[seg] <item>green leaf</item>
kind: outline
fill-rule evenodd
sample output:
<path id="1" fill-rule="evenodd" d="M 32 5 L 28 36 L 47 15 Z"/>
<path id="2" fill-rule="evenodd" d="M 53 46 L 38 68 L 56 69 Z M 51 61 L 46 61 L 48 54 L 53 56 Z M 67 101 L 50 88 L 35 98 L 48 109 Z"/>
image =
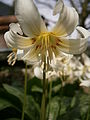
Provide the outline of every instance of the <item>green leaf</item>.
<path id="1" fill-rule="evenodd" d="M 39 119 L 40 109 L 38 104 L 37 104 L 32 96 L 27 96 L 26 99 L 26 104 L 25 111 L 25 115 L 29 118 L 31 119 L 29 120 L 35 120 L 33 119 L 38 120 L 35 118 L 38 116 Z M 18 89 L 5 84 L 4 83 L 4 88 L 9 94 L 14 96 L 19 99 L 22 103 L 23 105 L 23 99 L 24 101 L 23 97 L 24 99 L 24 94 L 19 90 Z M 13 103 L 13 107 L 14 105 L 18 110 L 18 106 L 15 105 L 15 103 Z M 22 111 L 22 107 L 21 109 L 19 108 L 20 111 Z M 37 116 L 35 115 L 37 114 Z"/>
<path id="2" fill-rule="evenodd" d="M 52 89 L 53 92 L 57 93 L 61 88 L 61 84 L 57 84 L 59 85 L 54 86 Z"/>
<path id="3" fill-rule="evenodd" d="M 37 104 L 32 96 L 27 96 L 26 107 L 25 108 L 25 112 L 29 117 L 31 120 L 38 120 L 39 119 L 40 111 L 39 105 Z"/>
<path id="4" fill-rule="evenodd" d="M 80 94 L 80 103 L 79 104 L 81 116 L 86 115 L 88 111 L 90 108 L 90 95 L 84 94 Z"/>
<path id="5" fill-rule="evenodd" d="M 20 100 L 23 104 L 23 93 L 18 89 L 14 87 L 10 86 L 6 84 L 3 85 L 4 88 L 8 93 L 13 95 L 19 99 L 20 99 Z"/>
<path id="6" fill-rule="evenodd" d="M 33 88 L 31 89 L 33 93 L 34 92 L 38 92 L 42 93 L 43 92 L 42 88 L 39 87 L 35 85 L 31 87 Z"/>
<path id="7" fill-rule="evenodd" d="M 27 93 L 30 94 L 32 93 L 30 92 L 36 92 L 34 91 L 38 92 L 41 92 L 42 88 L 42 85 L 41 80 L 40 80 L 35 77 L 34 78 L 28 81 L 27 88 Z M 36 89 L 37 90 L 34 89 L 35 87 Z"/>
<path id="8" fill-rule="evenodd" d="M 72 109 L 75 105 L 76 101 L 76 97 L 74 96 L 72 99 L 71 103 L 71 107 Z"/>
<path id="9" fill-rule="evenodd" d="M 3 110 L 4 109 L 12 106 L 8 101 L 1 98 L 0 99 L 0 110 Z"/>
<path id="10" fill-rule="evenodd" d="M 59 97 L 55 97 L 50 101 L 50 110 L 49 110 L 49 116 L 48 116 L 49 117 L 48 119 L 50 119 L 50 120 L 56 120 L 58 115 L 58 111 L 59 111 Z M 48 106 L 49 107 L 49 106 Z M 48 109 L 49 109 L 49 108 Z"/>

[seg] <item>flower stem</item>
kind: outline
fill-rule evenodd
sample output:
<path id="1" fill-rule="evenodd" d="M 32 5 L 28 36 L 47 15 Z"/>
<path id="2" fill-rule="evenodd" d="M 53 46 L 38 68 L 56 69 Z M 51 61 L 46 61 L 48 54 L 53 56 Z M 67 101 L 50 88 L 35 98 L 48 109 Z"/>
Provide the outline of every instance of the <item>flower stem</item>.
<path id="1" fill-rule="evenodd" d="M 50 103 L 51 100 L 51 97 L 52 97 L 52 81 L 50 82 L 50 90 L 49 90 L 49 103 Z M 49 104 L 50 105 L 50 104 Z"/>
<path id="2" fill-rule="evenodd" d="M 89 120 L 89 116 L 90 106 L 88 109 L 86 120 Z"/>
<path id="3" fill-rule="evenodd" d="M 49 95 L 49 102 L 48 115 L 48 120 L 49 120 L 51 108 L 50 101 L 51 103 L 52 91 L 52 81 L 50 82 Z"/>
<path id="4" fill-rule="evenodd" d="M 27 88 L 27 64 L 26 62 L 25 69 L 25 77 L 24 90 L 24 100 L 23 105 L 22 116 L 21 120 L 24 120 L 24 114 L 26 102 L 26 98 Z"/>
<path id="5" fill-rule="evenodd" d="M 62 105 L 61 105 L 63 94 L 63 84 L 64 76 L 63 78 L 61 74 L 60 76 L 61 82 L 61 89 L 60 94 L 59 107 L 58 116 L 60 120 L 61 110 Z"/>
<path id="6" fill-rule="evenodd" d="M 41 114 L 40 119 L 42 120 L 46 120 L 46 106 L 47 94 L 47 90 L 48 80 L 46 78 L 46 59 L 45 57 L 44 62 L 43 75 L 43 93 L 42 97 L 41 110 Z"/>

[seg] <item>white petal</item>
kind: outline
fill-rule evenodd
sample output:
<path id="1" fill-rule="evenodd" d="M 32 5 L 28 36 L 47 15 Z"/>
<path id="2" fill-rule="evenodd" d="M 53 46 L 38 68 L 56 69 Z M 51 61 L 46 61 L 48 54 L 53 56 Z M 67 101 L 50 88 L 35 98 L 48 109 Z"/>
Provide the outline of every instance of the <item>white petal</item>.
<path id="1" fill-rule="evenodd" d="M 61 11 L 62 11 L 62 7 L 64 7 L 63 1 L 62 0 L 58 0 L 56 3 L 56 4 L 53 11 L 53 15 L 55 15 Z"/>
<path id="2" fill-rule="evenodd" d="M 54 58 L 54 61 L 52 58 L 51 64 L 50 64 L 53 69 L 54 67 L 55 71 L 56 71 L 60 70 L 68 66 L 66 65 L 68 64 L 72 61 L 70 61 L 73 56 L 73 55 L 66 54 L 61 52 L 61 53 L 58 57 Z"/>
<path id="3" fill-rule="evenodd" d="M 60 12 L 60 16 L 57 23 L 56 24 L 52 31 L 53 32 L 57 34 L 59 36 L 65 36 L 71 34 L 74 30 L 78 23 L 78 17 L 79 19 L 78 14 L 74 8 L 69 7 L 65 6 L 62 0 L 59 0 L 58 3 L 58 5 L 57 3 L 54 10 L 54 14 L 57 14 L 55 13 Z"/>
<path id="4" fill-rule="evenodd" d="M 76 68 L 76 59 L 77 58 L 73 57 L 70 62 L 69 65 L 72 70 L 75 70 Z"/>
<path id="5" fill-rule="evenodd" d="M 18 34 L 23 35 L 23 33 L 21 29 L 19 24 L 17 23 L 11 23 L 9 26 L 12 31 L 16 33 L 20 33 Z"/>
<path id="6" fill-rule="evenodd" d="M 74 76 L 79 78 L 80 77 L 83 75 L 83 71 L 76 70 L 75 72 L 74 70 Z"/>
<path id="7" fill-rule="evenodd" d="M 90 59 L 84 52 L 82 55 L 83 61 L 86 66 L 90 66 Z"/>
<path id="8" fill-rule="evenodd" d="M 32 49 L 28 50 L 25 52 L 23 58 L 22 56 L 22 60 L 27 61 L 31 64 L 36 64 L 34 63 L 39 62 L 38 50 L 37 52 L 34 48 L 30 48 Z"/>
<path id="9" fill-rule="evenodd" d="M 41 67 L 35 67 L 34 70 L 34 74 L 37 78 L 42 79 L 43 79 L 43 71 Z M 54 71 L 50 71 L 46 72 L 46 79 L 47 79 L 53 76 L 57 76 L 56 72 Z"/>
<path id="10" fill-rule="evenodd" d="M 77 32 L 74 31 L 76 35 L 77 36 L 71 37 L 73 36 L 69 37 L 71 36 L 65 37 L 60 37 L 59 40 L 60 38 L 59 46 L 58 46 L 60 50 L 66 53 L 71 54 L 80 54 L 86 50 L 87 46 L 88 37 L 83 35 L 85 34 L 83 33 L 81 33 L 80 30 L 75 31 Z"/>
<path id="11" fill-rule="evenodd" d="M 90 80 L 79 80 L 81 81 L 80 86 L 90 87 Z"/>
<path id="12" fill-rule="evenodd" d="M 90 72 L 87 72 L 86 70 L 85 75 L 88 79 L 90 79 Z"/>
<path id="13" fill-rule="evenodd" d="M 38 10 L 35 5 L 33 1 L 34 0 L 15 0 L 16 4 L 15 2 L 15 8 L 16 16 L 19 22 L 21 27 L 22 27 L 23 32 L 28 36 L 32 37 L 36 37 L 35 36 L 40 34 L 40 32 L 45 32 L 46 30 L 45 24 L 44 23 L 39 14 Z"/>
<path id="14" fill-rule="evenodd" d="M 69 54 L 80 54 L 86 50 L 87 46 L 87 40 L 85 39 L 76 39 L 78 40 L 72 39 L 67 39 L 63 38 L 65 39 L 61 38 L 60 40 L 59 47 L 58 48 L 62 51 Z"/>
<path id="15" fill-rule="evenodd" d="M 37 78 L 42 79 L 43 79 L 43 72 L 41 68 L 39 67 L 35 67 L 34 70 L 34 74 Z"/>
<path id="16" fill-rule="evenodd" d="M 75 29 L 79 30 L 77 31 L 80 32 L 81 35 L 86 38 L 90 37 L 90 32 L 84 28 L 79 26 Z"/>
<path id="17" fill-rule="evenodd" d="M 76 68 L 78 70 L 83 71 L 84 67 L 83 65 L 77 57 L 74 62 L 75 62 Z"/>
<path id="18" fill-rule="evenodd" d="M 33 45 L 33 41 L 35 40 L 33 40 L 28 37 L 24 37 L 19 35 L 15 32 L 14 33 L 11 29 L 10 31 L 6 32 L 4 36 L 6 42 L 8 47 L 19 49 L 25 49 L 31 47 Z"/>

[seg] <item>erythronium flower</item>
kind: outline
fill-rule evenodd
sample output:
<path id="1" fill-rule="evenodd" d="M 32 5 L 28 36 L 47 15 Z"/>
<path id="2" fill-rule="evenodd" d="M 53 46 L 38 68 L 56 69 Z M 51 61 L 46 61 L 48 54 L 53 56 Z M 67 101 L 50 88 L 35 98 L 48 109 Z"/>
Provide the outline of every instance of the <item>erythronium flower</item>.
<path id="1" fill-rule="evenodd" d="M 38 78 L 42 80 L 43 78 L 43 68 L 39 66 L 36 66 L 34 69 L 34 75 Z M 46 79 L 51 80 L 50 78 L 58 76 L 56 75 L 58 74 L 54 71 L 47 71 L 46 74 Z"/>
<path id="2" fill-rule="evenodd" d="M 63 70 L 65 74 L 66 72 L 65 76 L 66 75 L 68 74 L 69 76 L 69 70 L 70 70 L 68 65 L 70 61 L 73 56 L 73 55 L 66 54 L 62 52 L 61 52 L 59 57 L 55 58 L 54 53 L 53 56 L 53 60 L 52 60 L 48 69 L 48 71 L 46 71 L 46 80 L 47 78 L 50 82 L 52 78 L 53 78 L 57 79 L 55 78 L 60 77 L 60 74 L 58 73 L 61 73 L 61 75 L 65 75 L 63 74 Z M 39 62 L 38 64 L 34 65 L 34 74 L 37 78 L 42 79 L 43 79 L 43 66 L 44 64 L 41 65 Z"/>
<path id="3" fill-rule="evenodd" d="M 60 16 L 56 24 L 52 30 L 48 31 L 40 15 L 39 14 L 38 10 L 35 5 L 33 0 L 15 0 L 15 10 L 17 19 L 24 34 L 20 34 L 21 31 L 17 32 L 17 28 L 15 29 L 13 29 L 15 25 L 14 23 L 11 29 L 6 33 L 5 34 L 5 38 L 6 42 L 9 47 L 17 49 L 24 50 L 24 55 L 22 58 L 23 60 L 27 60 L 32 62 L 41 60 L 41 62 L 44 62 L 44 58 L 45 56 L 48 57 L 49 64 L 53 58 L 53 53 L 55 56 L 55 57 L 59 56 L 60 52 L 61 51 L 70 54 L 79 54 L 83 52 L 86 49 L 87 45 L 87 40 L 90 35 L 90 32 L 89 32 L 85 29 L 81 27 L 76 27 L 77 26 L 78 22 L 78 15 L 74 8 L 65 6 L 63 2 L 63 0 L 58 0 L 54 9 L 54 15 L 55 15 L 60 12 Z M 66 36 L 68 36 L 75 30 L 75 27 L 77 31 L 77 38 L 72 38 Z"/>
<path id="4" fill-rule="evenodd" d="M 77 62 L 76 67 L 75 75 L 79 77 L 82 77 L 84 79 L 90 79 L 90 58 L 84 53 L 83 52 L 81 59 L 82 57 L 83 64 L 78 60 L 76 60 L 76 64 Z"/>
<path id="5" fill-rule="evenodd" d="M 90 58 L 84 53 L 83 52 L 81 59 L 82 57 L 83 65 L 78 59 L 74 60 L 77 62 L 75 62 L 76 66 L 76 69 L 72 72 L 74 72 L 74 76 L 78 77 L 76 78 L 80 80 L 80 86 L 90 87 Z"/>
<path id="6" fill-rule="evenodd" d="M 64 53 L 62 52 L 61 51 L 59 57 L 55 58 L 54 54 L 53 56 L 53 60 L 52 60 L 50 65 L 56 72 L 61 71 L 63 70 L 61 69 L 63 69 L 69 64 L 71 59 L 73 56 L 74 55 Z"/>

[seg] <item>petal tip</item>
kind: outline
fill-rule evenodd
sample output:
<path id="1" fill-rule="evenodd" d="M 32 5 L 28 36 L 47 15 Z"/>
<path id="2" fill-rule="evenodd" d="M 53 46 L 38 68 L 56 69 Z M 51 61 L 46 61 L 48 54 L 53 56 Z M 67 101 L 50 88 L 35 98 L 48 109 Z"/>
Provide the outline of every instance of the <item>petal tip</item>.
<path id="1" fill-rule="evenodd" d="M 64 6 L 63 0 L 58 0 L 56 3 L 56 4 L 53 11 L 53 15 L 55 15 L 61 11 Z"/>

